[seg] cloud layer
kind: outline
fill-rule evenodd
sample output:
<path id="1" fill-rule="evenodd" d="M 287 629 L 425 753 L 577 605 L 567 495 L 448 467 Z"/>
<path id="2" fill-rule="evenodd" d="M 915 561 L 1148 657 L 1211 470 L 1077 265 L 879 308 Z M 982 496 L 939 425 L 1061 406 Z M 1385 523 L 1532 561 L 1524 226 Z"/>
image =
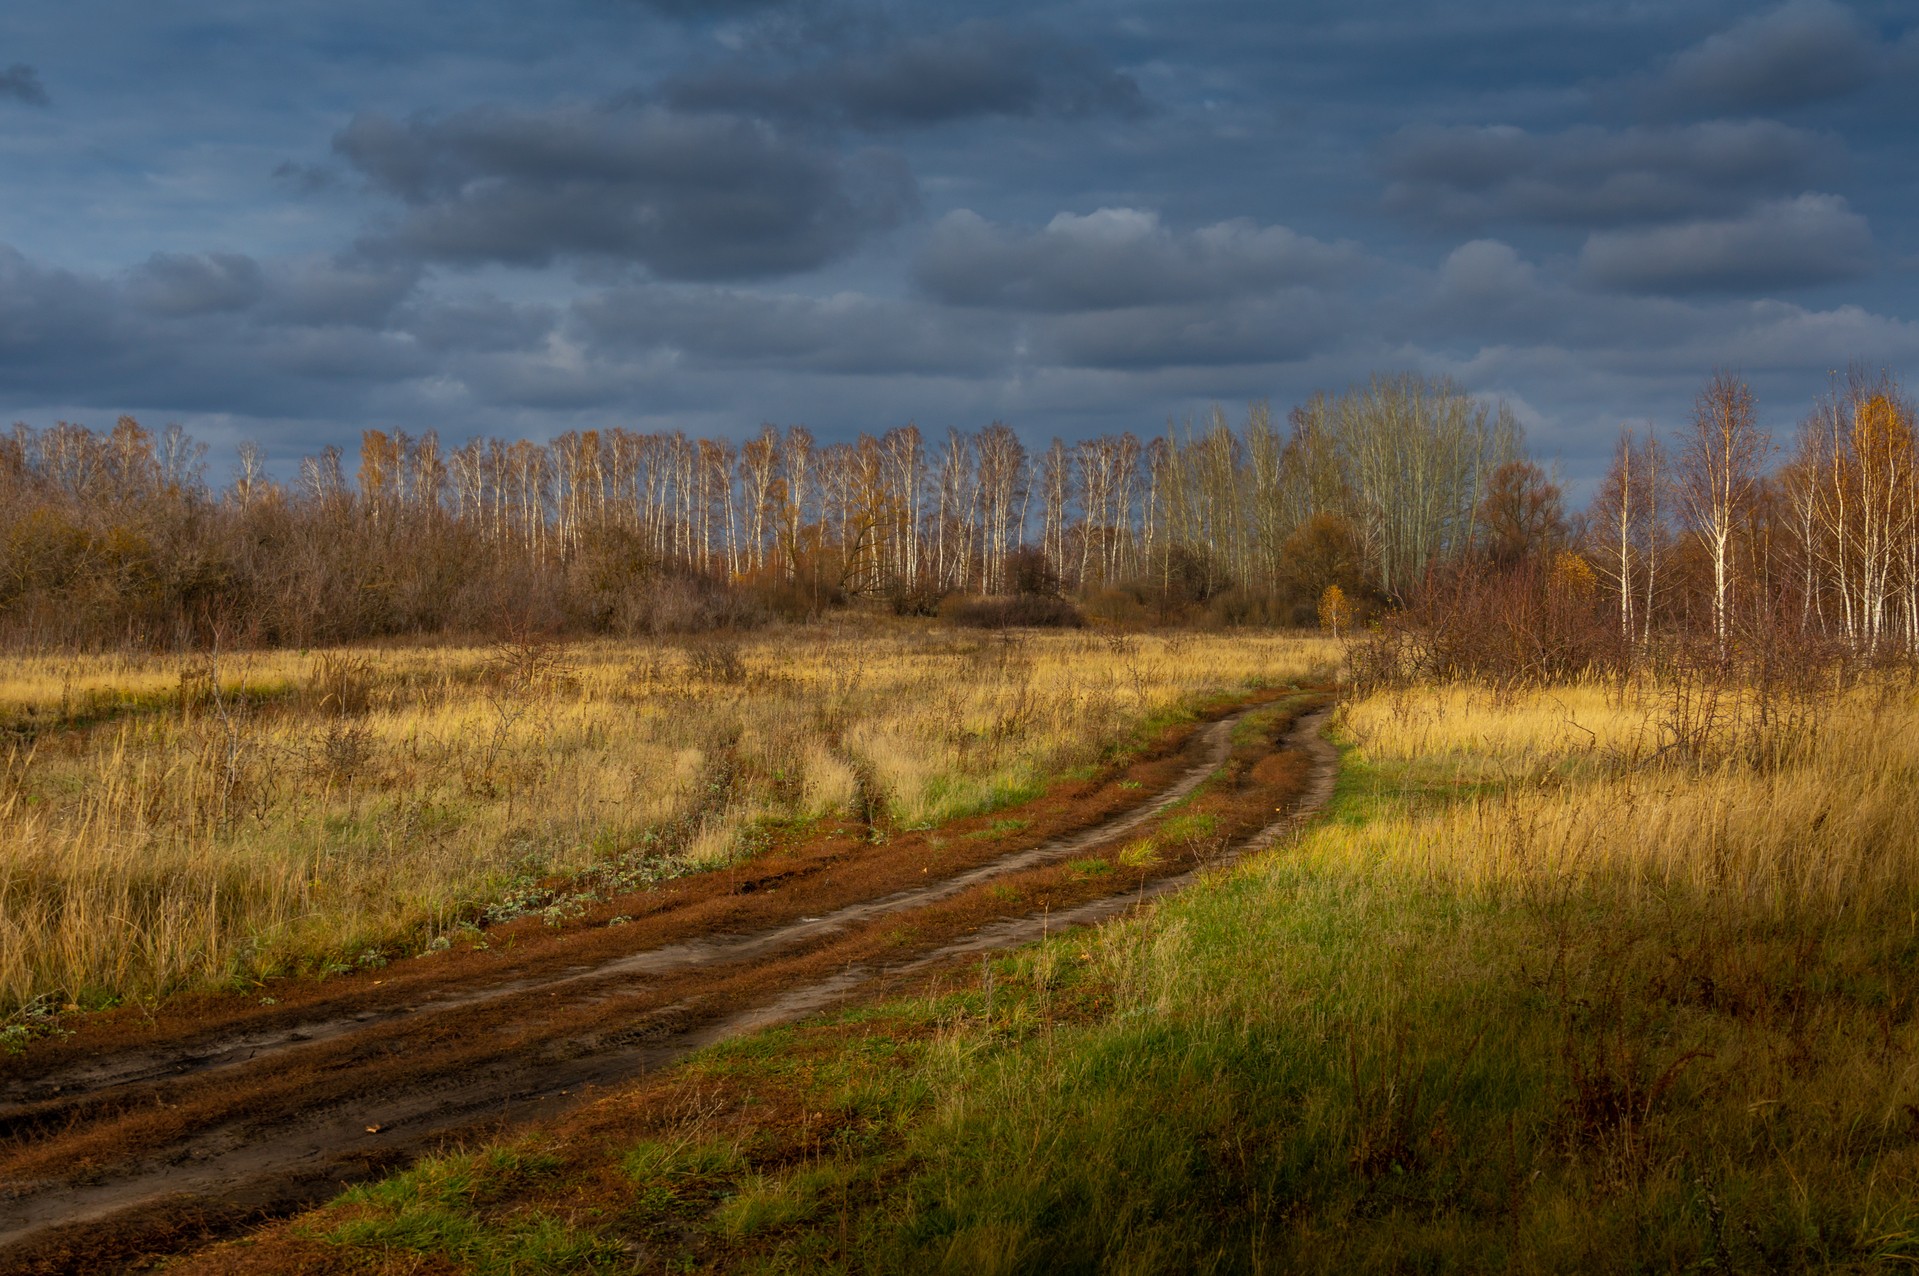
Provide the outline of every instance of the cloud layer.
<path id="1" fill-rule="evenodd" d="M 1746 18 L 1676 55 L 1651 94 L 1655 104 L 1669 109 L 1738 114 L 1786 109 L 1842 97 L 1862 88 L 1886 69 L 1885 52 L 1854 11 L 1832 0 L 1793 0 L 1781 7 Z"/>
<path id="2" fill-rule="evenodd" d="M 395 225 L 368 238 L 377 247 L 435 261 L 543 266 L 559 258 L 606 258 L 640 264 L 660 278 L 722 280 L 792 273 L 816 267 L 852 251 L 869 233 L 897 224 L 917 202 L 911 176 L 895 155 L 873 150 L 844 154 L 745 116 L 642 105 L 517 110 L 481 107 L 442 118 L 359 115 L 334 138 L 334 151 L 379 190 L 406 206 Z"/>
<path id="3" fill-rule="evenodd" d="M 1518 220 L 1578 226 L 1605 226 L 1735 210 L 1758 196 L 1796 190 L 1836 160 L 1836 143 L 1806 129 L 1765 119 L 1612 130 L 1585 125 L 1555 133 L 1538 133 L 1514 126 L 1413 126 L 1395 133 L 1383 150 L 1386 206 L 1399 214 L 1446 225 L 1474 226 Z"/>
<path id="4" fill-rule="evenodd" d="M 1604 232 L 1589 237 L 1580 254 L 1582 274 L 1601 285 L 1651 293 L 1770 290 L 1856 278 L 1869 270 L 1872 260 L 1872 235 L 1865 219 L 1849 209 L 1843 197 L 1808 193 L 1795 199 L 1765 202 L 1738 218 L 1694 221 L 1640 230 Z"/>
<path id="5" fill-rule="evenodd" d="M 15 63 L 0 70 L 0 101 L 10 101 L 35 106 L 49 106 L 51 102 L 37 71 L 33 66 L 23 63 Z"/>
<path id="6" fill-rule="evenodd" d="M 820 119 L 868 130 L 926 126 L 984 117 L 1027 119 L 1039 116 L 1074 118 L 1101 114 L 1138 115 L 1146 106 L 1138 84 L 1088 48 L 1047 31 L 990 20 L 971 20 L 934 34 L 904 34 L 887 27 L 851 48 L 829 49 L 825 56 L 774 56 L 730 62 L 670 81 L 666 98 L 681 107 L 748 111 L 788 119 Z"/>
<path id="7" fill-rule="evenodd" d="M 802 419 L 822 432 L 1006 418 L 1030 435 L 1153 427 L 1219 399 L 1291 399 L 1386 368 L 1413 367 L 1524 401 L 1541 442 L 1578 462 L 1620 418 L 1670 419 L 1715 364 L 1739 364 L 1786 416 L 1853 357 L 1909 370 L 1919 353 L 1907 275 L 1917 256 L 1909 158 L 1919 26 L 1896 0 L 1795 0 L 1758 11 L 1693 0 L 1662 6 L 1547 6 L 1504 0 L 1269 9 L 1142 0 L 1124 6 L 856 6 L 848 0 L 559 0 L 535 23 L 498 0 L 401 6 L 295 0 L 260 12 L 188 0 L 127 10 L 108 28 L 62 12 L 4 31 L 0 156 L 10 172 L 0 246 L 0 410 L 27 419 L 137 411 L 272 435 L 278 455 L 353 438 L 364 423 L 543 435 L 582 424 L 675 425 L 725 432 Z"/>

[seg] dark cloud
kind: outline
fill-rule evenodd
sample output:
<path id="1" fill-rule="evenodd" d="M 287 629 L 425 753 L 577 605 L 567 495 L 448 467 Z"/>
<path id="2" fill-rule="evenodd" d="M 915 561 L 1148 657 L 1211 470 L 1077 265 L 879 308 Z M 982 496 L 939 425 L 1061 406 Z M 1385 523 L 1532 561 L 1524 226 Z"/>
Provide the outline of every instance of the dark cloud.
<path id="1" fill-rule="evenodd" d="M 981 117 L 1084 116 L 1107 113 L 1136 116 L 1145 106 L 1138 84 L 1092 49 L 1040 29 L 1015 27 L 999 21 L 975 20 L 932 35 L 907 35 L 883 28 L 867 35 L 863 47 L 834 49 L 826 56 L 788 67 L 778 55 L 737 61 L 674 81 L 667 88 L 668 100 L 685 107 L 738 109 L 783 118 L 819 118 L 866 129 L 930 125 Z"/>
<path id="2" fill-rule="evenodd" d="M 1237 219 L 1177 234 L 1162 225 L 1157 213 L 1129 208 L 1103 208 L 1086 215 L 1060 213 L 1038 231 L 1022 231 L 993 223 L 966 209 L 946 215 L 933 228 L 914 268 L 919 285 L 930 295 L 952 304 L 1043 311 L 1101 310 L 1225 297 L 1362 271 L 1367 259 L 1354 245 L 1327 243 L 1278 227 Z"/>
<path id="3" fill-rule="evenodd" d="M 1401 214 L 1441 225 L 1470 226 L 1507 221 L 1599 226 L 1737 211 L 1757 196 L 1801 190 L 1809 177 L 1838 161 L 1838 141 L 1773 121 L 1709 121 L 1687 126 L 1612 130 L 1581 126 L 1551 135 L 1510 127 L 1410 126 L 1393 135 L 1382 151 L 1386 207 Z"/>
<path id="4" fill-rule="evenodd" d="M 1867 85 L 1883 68 L 1884 52 L 1851 9 L 1832 0 L 1794 0 L 1777 8 L 1748 18 L 1677 55 L 1649 93 L 1655 107 L 1673 110 L 1730 113 L 1773 111 L 1841 97 Z"/>
<path id="5" fill-rule="evenodd" d="M 273 323 L 322 327 L 381 328 L 387 326 L 398 308 L 414 296 L 423 276 L 418 266 L 403 262 L 370 261 L 350 254 L 277 260 L 268 271 L 269 286 L 258 307 L 259 317 Z"/>
<path id="6" fill-rule="evenodd" d="M 405 317 L 405 328 L 416 340 L 436 351 L 489 354 L 505 351 L 535 349 L 544 346 L 558 323 L 558 313 L 554 307 L 540 304 L 517 304 L 490 296 L 476 299 L 420 305 Z"/>
<path id="7" fill-rule="evenodd" d="M 261 263 L 243 254 L 157 254 L 121 276 L 100 276 L 54 268 L 0 245 L 0 389 L 22 400 L 278 415 L 326 408 L 350 411 L 370 388 L 418 376 L 426 370 L 418 343 L 406 332 L 348 318 L 369 319 L 374 308 L 391 312 L 402 290 L 389 279 L 384 307 L 368 305 L 369 271 L 331 260 Z"/>
<path id="8" fill-rule="evenodd" d="M 51 101 L 35 68 L 29 64 L 17 63 L 0 70 L 0 100 L 12 100 L 34 106 L 49 106 Z"/>
<path id="9" fill-rule="evenodd" d="M 288 160 L 281 163 L 272 170 L 272 177 L 288 184 L 299 194 L 309 196 L 338 188 L 343 184 L 338 170 L 326 165 L 300 163 Z"/>
<path id="10" fill-rule="evenodd" d="M 382 327 L 420 281 L 417 267 L 338 256 L 274 260 L 269 267 L 246 255 L 229 253 L 160 253 L 127 274 L 125 298 L 143 313 L 172 318 L 245 311 L 261 322 L 299 326 Z"/>
<path id="11" fill-rule="evenodd" d="M 111 334 L 120 318 L 113 289 L 100 279 L 38 263 L 11 247 L 0 244 L 0 382 L 15 387 L 31 384 L 46 368 L 97 358 L 113 344 Z"/>
<path id="12" fill-rule="evenodd" d="M 1137 371 L 1270 365 L 1297 361 L 1339 342 L 1352 309 L 1339 298 L 1304 288 L 1225 303 L 1189 303 L 1110 310 L 1049 317 L 1034 326 L 1031 355 L 1035 362 L 1070 368 Z"/>
<path id="13" fill-rule="evenodd" d="M 140 308 L 159 315 L 182 316 L 247 309 L 261 298 L 265 290 L 265 278 L 257 262 L 248 256 L 230 253 L 187 254 L 157 253 L 133 271 L 128 293 Z"/>
<path id="14" fill-rule="evenodd" d="M 1596 233 L 1588 239 L 1579 256 L 1582 276 L 1601 286 L 1639 292 L 1754 291 L 1822 283 L 1858 277 L 1870 268 L 1874 246 L 1866 219 L 1851 211 L 1843 197 L 1808 193 L 1793 199 L 1766 202 L 1740 218 L 1699 221 L 1639 230 Z"/>
<path id="15" fill-rule="evenodd" d="M 634 0 L 641 7 L 681 21 L 694 22 L 726 20 L 781 6 L 789 0 Z"/>
<path id="16" fill-rule="evenodd" d="M 716 289 L 693 290 L 650 286 L 613 290 L 580 300 L 574 310 L 589 344 L 604 355 L 629 357 L 636 352 L 660 352 L 701 365 L 734 368 L 773 368 L 848 375 L 925 375 L 980 374 L 1003 365 L 1011 353 L 1010 325 L 933 306 L 850 294 L 823 297 Z"/>
<path id="17" fill-rule="evenodd" d="M 778 275 L 814 268 L 845 254 L 874 232 L 892 226 L 916 206 L 916 190 L 902 160 L 888 152 L 867 150 L 847 155 L 742 115 L 631 105 L 520 110 L 484 107 L 444 117 L 401 121 L 374 114 L 358 115 L 334 140 L 335 151 L 376 187 L 407 205 L 397 225 L 371 239 L 372 245 L 431 260 L 542 266 L 558 258 L 603 258 L 640 264 L 662 279 L 719 280 Z"/>

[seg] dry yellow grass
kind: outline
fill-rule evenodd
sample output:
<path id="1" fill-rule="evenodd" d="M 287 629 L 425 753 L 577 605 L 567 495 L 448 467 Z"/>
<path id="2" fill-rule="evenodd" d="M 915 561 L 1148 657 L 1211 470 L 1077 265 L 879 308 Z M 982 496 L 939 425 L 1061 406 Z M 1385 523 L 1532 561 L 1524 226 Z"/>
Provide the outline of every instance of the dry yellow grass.
<path id="1" fill-rule="evenodd" d="M 1090 979 L 1108 1012 L 1091 1024 L 1022 1030 L 1006 1013 L 975 1029 L 983 1000 L 934 1007 L 943 1030 L 897 1092 L 932 1096 L 892 1164 L 867 1176 L 889 1186 L 852 1232 L 875 1235 L 875 1268 L 1019 1271 L 1035 1253 L 1121 1270 L 1522 1271 L 1880 1270 L 1919 1262 L 1919 1027 L 1911 987 L 1919 950 L 1919 704 L 1909 683 L 1823 692 L 1787 705 L 1739 692 L 1667 684 L 1512 695 L 1465 687 L 1418 688 L 1356 700 L 1342 711 L 1347 753 L 1334 810 L 1300 838 L 1161 904 L 1139 920 L 1027 951 L 1000 972 L 1001 997 L 1026 984 L 1041 1013 L 1063 980 Z"/>
<path id="2" fill-rule="evenodd" d="M 405 936 L 419 942 L 538 876 L 643 851 L 641 877 L 720 865 L 748 850 L 764 821 L 832 815 L 868 802 L 904 824 L 928 823 L 1023 796 L 1046 777 L 1089 762 L 1133 725 L 1218 689 L 1325 676 L 1337 659 L 1335 645 L 1315 637 L 1029 635 L 1008 640 L 903 627 L 790 629 L 732 644 L 593 643 L 566 648 L 416 648 L 192 657 L 11 658 L 0 673 L 0 910 L 0 1009 L 40 999 L 124 996 L 342 961 Z"/>
<path id="3" fill-rule="evenodd" d="M 1096 933 L 1073 931 L 991 962 L 976 983 L 947 974 L 922 997 L 722 1046 L 694 1064 L 679 1106 L 648 1093 L 632 1111 L 654 1138 L 622 1151 L 603 1112 L 591 1138 L 554 1146 L 555 1174 L 478 1205 L 431 1183 L 471 1172 L 472 1159 L 428 1163 L 308 1223 L 341 1263 L 515 1254 L 526 1218 L 564 1219 L 575 1250 L 625 1254 L 666 1228 L 707 1265 L 768 1270 L 826 1260 L 869 1270 L 1019 1272 L 1049 1265 L 1114 1271 L 1525 1272 L 1879 1271 L 1919 1263 L 1919 820 L 1919 700 L 1911 683 L 1806 690 L 1784 700 L 1680 671 L 1677 682 L 1506 695 L 1462 686 L 1362 697 L 1342 711 L 1347 754 L 1333 809 L 1298 837 Z M 669 1140 L 652 1122 L 674 1106 L 689 1114 Z M 831 1139 L 791 1113 L 831 1114 Z M 631 1183 L 605 1172 L 604 1153 L 620 1153 Z"/>
<path id="4" fill-rule="evenodd" d="M 1634 901 L 1679 888 L 1734 900 L 1742 911 L 1829 910 L 1919 888 L 1919 703 L 1910 691 L 1866 687 L 1825 698 L 1805 720 L 1770 732 L 1758 726 L 1749 691 L 1722 716 L 1726 746 L 1703 757 L 1661 755 L 1673 736 L 1671 696 L 1659 690 L 1581 687 L 1514 697 L 1459 687 L 1365 700 L 1346 708 L 1342 721 L 1356 748 L 1353 760 L 1375 788 L 1415 790 L 1441 805 L 1367 825 L 1365 855 L 1433 880 L 1495 891 L 1602 880 Z"/>

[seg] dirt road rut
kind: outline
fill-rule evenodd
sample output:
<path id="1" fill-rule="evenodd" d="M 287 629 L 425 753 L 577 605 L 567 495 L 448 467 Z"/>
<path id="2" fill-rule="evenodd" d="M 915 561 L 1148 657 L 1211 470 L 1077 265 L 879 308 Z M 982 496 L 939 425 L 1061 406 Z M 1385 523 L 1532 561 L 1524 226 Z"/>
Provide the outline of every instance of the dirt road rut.
<path id="1" fill-rule="evenodd" d="M 117 1045 L 70 1052 L 0 1083 L 0 1271 L 87 1270 L 88 1254 L 106 1262 L 196 1242 L 329 1195 L 343 1183 L 392 1168 L 448 1136 L 481 1136 L 562 1110 L 590 1090 L 666 1066 L 699 1047 L 830 1006 L 873 982 L 1103 919 L 1186 885 L 1203 869 L 1273 842 L 1330 799 L 1337 756 L 1320 735 L 1327 710 L 1295 715 L 1275 753 L 1300 758 L 1299 778 L 1278 818 L 1196 862 L 1113 881 L 1057 910 L 981 910 L 987 894 L 1124 839 L 1180 803 L 1229 763 L 1237 728 L 1254 706 L 1207 724 L 1154 771 L 1143 802 L 1135 779 L 1095 791 L 1078 813 L 1091 821 L 1025 846 L 948 849 L 936 835 L 896 847 L 885 872 L 854 872 L 839 852 L 734 872 L 723 891 L 711 882 L 646 897 L 654 911 L 559 940 L 532 933 L 521 955 L 445 954 L 328 986 L 285 1008 L 226 1000 L 210 1027 L 189 1014 Z"/>

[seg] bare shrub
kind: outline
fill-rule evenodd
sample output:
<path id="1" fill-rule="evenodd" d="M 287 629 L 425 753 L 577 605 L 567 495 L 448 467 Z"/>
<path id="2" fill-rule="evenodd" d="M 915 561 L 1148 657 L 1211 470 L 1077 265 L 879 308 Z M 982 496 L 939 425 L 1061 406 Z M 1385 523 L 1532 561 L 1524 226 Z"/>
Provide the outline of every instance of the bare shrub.
<path id="1" fill-rule="evenodd" d="M 338 717 L 350 717 L 365 714 L 369 709 L 374 678 L 372 662 L 366 655 L 346 652 L 324 652 L 317 657 L 305 685 L 305 700 L 317 712 Z"/>
<path id="2" fill-rule="evenodd" d="M 1385 616 L 1371 632 L 1352 644 L 1349 655 L 1354 683 L 1369 690 L 1469 678 L 1511 688 L 1553 685 L 1586 676 L 1618 672 L 1631 658 L 1617 631 L 1601 613 L 1592 575 L 1576 555 L 1562 554 L 1548 561 L 1533 557 L 1506 569 L 1475 559 L 1432 569 L 1403 609 Z"/>
<path id="3" fill-rule="evenodd" d="M 312 768 L 327 778 L 342 782 L 350 782 L 361 774 L 371 759 L 373 751 L 373 737 L 371 729 L 365 723 L 336 720 L 327 725 L 317 736 L 313 753 Z"/>
<path id="4" fill-rule="evenodd" d="M 1045 628 L 1082 628 L 1086 620 L 1077 607 L 1065 599 L 1028 595 L 1008 598 L 968 598 L 951 600 L 941 608 L 942 617 L 950 624 L 967 628 L 1002 629 L 1026 627 Z"/>
<path id="5" fill-rule="evenodd" d="M 748 680 L 748 669 L 740 654 L 738 646 L 728 642 L 712 640 L 688 645 L 685 650 L 691 677 L 700 682 L 737 687 Z"/>

